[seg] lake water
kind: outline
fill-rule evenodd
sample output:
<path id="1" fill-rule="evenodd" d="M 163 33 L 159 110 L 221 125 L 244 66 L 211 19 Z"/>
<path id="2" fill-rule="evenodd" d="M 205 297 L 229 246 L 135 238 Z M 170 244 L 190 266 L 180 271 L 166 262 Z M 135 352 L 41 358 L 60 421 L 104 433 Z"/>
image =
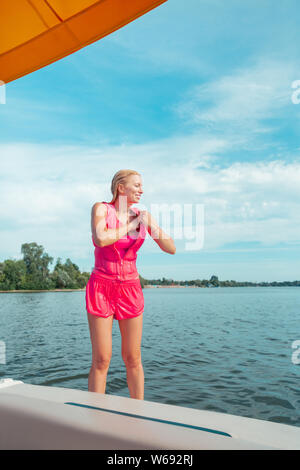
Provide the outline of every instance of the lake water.
<path id="1" fill-rule="evenodd" d="M 243 287 L 239 288 L 196 288 L 144 289 L 145 304 L 142 345 L 142 359 L 145 377 L 145 400 L 216 411 L 300 426 L 300 364 L 292 362 L 292 343 L 300 338 L 300 289 L 296 287 L 272 287 L 260 288 Z M 44 292 L 40 293 L 14 293 L 0 294 L 0 340 L 6 344 L 6 364 L 0 364 L 0 378 L 9 377 L 33 384 L 81 389 L 86 391 L 91 358 L 91 347 L 83 292 Z M 129 397 L 126 379 L 126 369 L 121 357 L 121 340 L 118 322 L 113 323 L 113 355 L 107 378 L 106 393 Z"/>

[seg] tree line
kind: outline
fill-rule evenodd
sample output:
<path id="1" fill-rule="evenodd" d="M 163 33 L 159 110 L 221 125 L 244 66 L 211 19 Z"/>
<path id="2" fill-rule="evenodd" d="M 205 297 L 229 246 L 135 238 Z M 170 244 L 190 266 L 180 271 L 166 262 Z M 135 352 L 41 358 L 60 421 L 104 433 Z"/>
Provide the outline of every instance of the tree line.
<path id="1" fill-rule="evenodd" d="M 68 258 L 64 263 L 58 258 L 52 272 L 50 272 L 49 265 L 53 263 L 53 258 L 47 254 L 42 246 L 34 242 L 22 244 L 21 251 L 24 259 L 18 260 L 12 260 L 10 259 L 0 262 L 0 291 L 19 290 L 41 290 L 64 289 L 84 289 L 90 276 L 90 272 L 80 272 L 79 267 Z M 216 275 L 212 275 L 209 279 L 200 279 L 181 281 L 175 281 L 164 277 L 161 279 L 146 279 L 140 276 L 140 280 L 142 288 L 148 285 L 167 286 L 223 287 L 236 287 L 247 286 L 251 287 L 264 286 L 300 286 L 300 281 L 268 282 L 261 282 L 257 283 L 245 281 L 241 282 L 232 280 L 220 281 Z"/>
<path id="2" fill-rule="evenodd" d="M 54 269 L 50 273 L 49 265 L 53 263 L 53 257 L 49 256 L 44 250 L 43 246 L 33 243 L 24 243 L 20 249 L 24 259 L 18 260 L 6 260 L 0 263 L 0 290 L 37 290 L 68 289 L 77 289 L 84 288 L 91 274 L 86 272 L 81 272 L 78 266 L 68 258 L 63 264 L 61 258 L 57 259 Z"/>
<path id="3" fill-rule="evenodd" d="M 257 282 L 243 281 L 227 280 L 223 281 L 219 280 L 216 275 L 212 275 L 209 279 L 201 279 L 181 281 L 175 281 L 172 279 L 167 279 L 163 277 L 162 279 L 156 279 L 148 280 L 142 278 L 143 285 L 172 286 L 184 286 L 207 287 L 252 287 L 275 286 L 296 286 L 300 287 L 300 280 L 290 281 L 285 281 L 279 282 L 275 281 L 267 282 Z"/>

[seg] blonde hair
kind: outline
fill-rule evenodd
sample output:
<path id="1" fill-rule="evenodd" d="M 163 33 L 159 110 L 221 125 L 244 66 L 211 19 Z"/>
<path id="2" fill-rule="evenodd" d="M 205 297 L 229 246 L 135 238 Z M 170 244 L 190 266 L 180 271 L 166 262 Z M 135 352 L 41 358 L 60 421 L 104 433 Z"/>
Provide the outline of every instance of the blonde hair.
<path id="1" fill-rule="evenodd" d="M 118 195 L 118 185 L 121 184 L 125 184 L 126 180 L 127 177 L 131 175 L 141 175 L 137 171 L 128 169 L 122 169 L 124 170 L 119 170 L 114 176 L 111 183 L 111 190 L 113 197 L 111 201 L 110 202 L 111 204 L 117 199 Z"/>

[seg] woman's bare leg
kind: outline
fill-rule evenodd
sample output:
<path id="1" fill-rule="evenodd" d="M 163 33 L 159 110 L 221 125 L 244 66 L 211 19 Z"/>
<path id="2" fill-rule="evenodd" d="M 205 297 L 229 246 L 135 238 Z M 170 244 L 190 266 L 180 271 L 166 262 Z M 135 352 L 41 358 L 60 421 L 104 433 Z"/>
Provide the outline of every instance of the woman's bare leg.
<path id="1" fill-rule="evenodd" d="M 112 335 L 113 315 L 107 318 L 101 317 L 87 313 L 90 331 L 90 334 L 92 346 L 92 364 L 88 379 L 88 390 L 91 391 L 101 393 L 105 393 L 107 375 L 112 353 Z"/>
<path id="2" fill-rule="evenodd" d="M 126 366 L 127 372 L 127 380 L 130 397 L 138 399 L 144 399 L 144 373 L 141 358 L 141 347 L 142 331 L 143 313 L 137 317 L 121 320 L 119 320 L 119 325 L 122 338 L 122 357 Z"/>

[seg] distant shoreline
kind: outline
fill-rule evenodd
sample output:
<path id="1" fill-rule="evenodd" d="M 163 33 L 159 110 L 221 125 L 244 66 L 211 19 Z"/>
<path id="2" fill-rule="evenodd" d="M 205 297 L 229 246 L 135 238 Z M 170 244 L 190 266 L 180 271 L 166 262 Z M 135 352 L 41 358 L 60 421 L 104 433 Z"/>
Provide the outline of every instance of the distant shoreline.
<path id="1" fill-rule="evenodd" d="M 144 285 L 144 288 L 197 288 L 200 286 L 191 285 L 191 286 L 173 285 Z"/>
<path id="2" fill-rule="evenodd" d="M 43 246 L 34 242 L 22 244 L 21 249 L 23 256 L 23 260 L 14 260 L 10 259 L 0 262 L 0 293 L 24 293 L 47 292 L 84 292 L 91 276 L 91 272 L 81 272 L 78 266 L 72 262 L 68 257 L 64 264 L 59 257 L 52 273 L 47 266 L 52 263 L 53 258 L 44 252 Z M 152 279 L 147 279 L 139 274 L 139 277 L 142 289 L 173 288 L 206 288 L 239 287 L 300 287 L 300 280 L 288 281 L 262 281 L 258 282 L 227 280 L 219 280 L 218 276 L 214 274 L 208 279 L 176 280 L 172 278 Z M 65 288 L 57 287 L 62 285 L 77 286 L 81 285 L 81 288 Z M 41 288 L 35 288 L 40 285 L 45 287 Z M 16 289 L 17 285 L 21 288 Z"/>
<path id="3" fill-rule="evenodd" d="M 15 290 L 1 290 L 0 293 L 28 293 L 49 292 L 69 292 L 84 291 L 87 289 L 83 288 L 81 289 L 61 289 L 41 290 L 21 290 L 23 289 Z M 191 288 L 198 288 L 198 286 L 167 286 L 169 285 L 163 286 L 158 286 L 146 285 L 148 286 L 144 286 L 144 288 Z"/>
<path id="4" fill-rule="evenodd" d="M 1 289 L 0 293 L 30 293 L 37 292 L 35 293 L 42 292 L 68 292 L 81 291 L 85 291 L 85 288 L 81 289 L 60 289 L 42 290 L 21 290 L 23 289 L 15 290 L 10 290 L 2 291 Z"/>
<path id="5" fill-rule="evenodd" d="M 299 287 L 297 286 L 262 286 L 258 285 L 242 286 L 200 286 L 192 285 L 188 286 L 176 285 L 144 285 L 143 289 L 169 288 L 182 288 L 209 289 L 219 288 L 238 287 L 253 287 L 257 288 L 262 287 Z M 41 293 L 54 292 L 82 292 L 86 290 L 84 287 L 79 289 L 62 289 L 40 290 L 21 290 L 23 289 L 16 290 L 0 290 L 0 294 L 3 293 L 36 293 L 43 292 Z"/>

